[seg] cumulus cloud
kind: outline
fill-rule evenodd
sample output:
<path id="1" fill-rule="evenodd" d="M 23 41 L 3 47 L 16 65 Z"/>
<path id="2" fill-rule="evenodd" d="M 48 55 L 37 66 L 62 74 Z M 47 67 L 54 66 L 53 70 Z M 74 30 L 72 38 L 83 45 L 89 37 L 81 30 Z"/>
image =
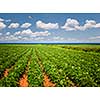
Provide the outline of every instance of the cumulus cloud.
<path id="1" fill-rule="evenodd" d="M 75 29 L 73 30 L 79 30 L 83 31 L 87 29 L 83 26 L 76 26 L 74 27 Z"/>
<path id="2" fill-rule="evenodd" d="M 0 29 L 4 29 L 6 26 L 3 22 L 0 22 Z"/>
<path id="3" fill-rule="evenodd" d="M 88 39 L 92 40 L 96 39 L 100 39 L 100 36 L 94 36 L 96 37 L 91 37 Z"/>
<path id="4" fill-rule="evenodd" d="M 86 20 L 86 22 L 83 27 L 84 29 L 85 30 L 90 28 L 94 28 L 96 24 L 97 23 L 93 20 Z"/>
<path id="5" fill-rule="evenodd" d="M 72 31 L 77 30 L 75 28 L 67 26 L 64 26 L 60 28 L 67 30 L 65 31 Z"/>
<path id="6" fill-rule="evenodd" d="M 20 35 L 21 33 L 21 31 L 18 31 L 13 34 L 15 35 Z"/>
<path id="7" fill-rule="evenodd" d="M 53 40 L 59 40 L 57 41 L 61 40 L 59 41 L 64 40 L 64 38 L 59 36 L 55 36 L 54 38 L 53 36 Z"/>
<path id="8" fill-rule="evenodd" d="M 31 35 L 33 33 L 31 29 L 26 29 L 28 30 L 23 30 L 21 33 L 21 34 L 26 35 Z"/>
<path id="9" fill-rule="evenodd" d="M 18 40 L 18 37 L 15 37 L 14 35 L 11 35 L 3 37 L 3 40 L 8 40 L 6 41 L 10 40 L 8 41 Z"/>
<path id="10" fill-rule="evenodd" d="M 8 20 L 1 18 L 0 17 L 0 22 L 5 22 L 3 21 L 7 22 L 11 22 L 11 19 L 6 19 Z"/>
<path id="11" fill-rule="evenodd" d="M 6 22 L 11 22 L 11 19 L 7 19 L 7 20 L 4 21 Z"/>
<path id="12" fill-rule="evenodd" d="M 32 16 L 28 16 L 29 19 L 33 19 L 33 17 Z"/>
<path id="13" fill-rule="evenodd" d="M 21 28 L 28 28 L 33 24 L 29 23 L 25 23 L 21 25 Z"/>
<path id="14" fill-rule="evenodd" d="M 3 22 L 5 20 L 2 18 L 0 18 L 0 22 Z"/>
<path id="15" fill-rule="evenodd" d="M 44 40 L 44 37 L 38 37 L 33 40 L 39 41 Z"/>
<path id="16" fill-rule="evenodd" d="M 21 35 L 25 36 L 26 35 L 31 37 L 42 36 L 50 36 L 48 35 L 52 34 L 47 31 L 41 32 L 34 32 L 30 29 L 26 29 L 28 30 L 19 31 L 14 33 L 14 35 Z"/>
<path id="17" fill-rule="evenodd" d="M 49 31 L 45 31 L 43 32 L 33 32 L 32 34 L 33 38 L 35 36 L 48 36 L 52 33 L 47 32 Z"/>
<path id="18" fill-rule="evenodd" d="M 65 25 L 74 26 L 79 25 L 79 22 L 75 19 L 68 18 Z"/>
<path id="19" fill-rule="evenodd" d="M 2 34 L 3 33 L 0 33 L 0 37 Z"/>
<path id="20" fill-rule="evenodd" d="M 52 40 L 61 41 L 68 41 L 66 42 L 71 41 L 78 41 L 78 39 L 74 38 L 65 38 L 63 37 L 57 36 L 52 38 L 54 39 Z"/>
<path id="21" fill-rule="evenodd" d="M 97 28 L 100 28 L 100 23 L 98 23 L 93 27 Z"/>
<path id="22" fill-rule="evenodd" d="M 66 41 L 75 41 L 75 42 L 79 41 L 79 39 L 73 38 L 67 38 Z"/>
<path id="23" fill-rule="evenodd" d="M 7 32 L 6 35 L 10 35 L 10 32 Z"/>
<path id="24" fill-rule="evenodd" d="M 37 27 L 43 29 L 47 30 L 46 29 L 48 30 L 49 29 L 58 29 L 59 27 L 58 23 L 45 23 L 41 21 L 37 21 L 36 24 Z"/>
<path id="25" fill-rule="evenodd" d="M 65 25 L 63 26 L 61 26 L 61 28 L 66 30 L 67 31 L 72 31 L 81 30 L 82 31 L 93 28 L 100 28 L 100 23 L 96 23 L 96 21 L 94 20 L 86 20 L 84 25 L 82 25 L 84 26 L 80 25 L 80 23 L 75 19 L 68 18 L 66 21 Z"/>
<path id="26" fill-rule="evenodd" d="M 80 42 L 82 40 L 75 38 L 70 38 L 66 37 L 54 36 L 56 37 L 49 38 L 46 40 L 53 42 Z"/>
<path id="27" fill-rule="evenodd" d="M 15 29 L 19 27 L 19 23 L 12 23 L 7 27 L 10 28 L 14 28 Z"/>
<path id="28" fill-rule="evenodd" d="M 65 31 L 72 31 L 77 29 L 74 27 L 79 26 L 79 22 L 75 19 L 68 18 L 66 21 L 65 25 L 60 28 L 67 30 Z"/>

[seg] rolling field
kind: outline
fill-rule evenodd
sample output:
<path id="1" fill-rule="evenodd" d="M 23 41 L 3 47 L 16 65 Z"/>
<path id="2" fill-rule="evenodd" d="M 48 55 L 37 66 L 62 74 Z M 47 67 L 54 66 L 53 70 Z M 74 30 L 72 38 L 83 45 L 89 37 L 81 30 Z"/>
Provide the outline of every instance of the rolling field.
<path id="1" fill-rule="evenodd" d="M 2 44 L 4 45 L 0 45 L 0 87 L 99 87 L 100 85 L 100 45 L 48 45 L 36 44 L 32 45 L 12 44 L 14 45 L 8 44 L 9 45 Z"/>

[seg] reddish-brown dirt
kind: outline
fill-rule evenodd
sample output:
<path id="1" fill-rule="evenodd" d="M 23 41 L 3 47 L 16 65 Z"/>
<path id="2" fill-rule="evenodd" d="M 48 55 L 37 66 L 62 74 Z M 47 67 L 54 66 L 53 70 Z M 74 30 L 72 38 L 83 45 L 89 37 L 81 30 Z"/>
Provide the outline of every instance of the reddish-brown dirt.
<path id="1" fill-rule="evenodd" d="M 28 80 L 27 75 L 23 74 L 23 75 L 19 82 L 19 86 L 22 87 L 28 87 Z"/>
<path id="2" fill-rule="evenodd" d="M 3 77 L 1 79 L 8 76 L 9 72 L 9 71 L 13 70 L 14 66 L 12 66 L 8 69 L 5 69 L 4 74 L 3 72 Z"/>
<path id="3" fill-rule="evenodd" d="M 28 87 L 29 86 L 27 73 L 28 73 L 30 62 L 31 64 L 31 59 L 29 59 L 28 64 L 27 64 L 25 72 L 22 76 L 19 81 L 19 87 Z"/>
<path id="4" fill-rule="evenodd" d="M 45 73 L 44 76 L 44 82 L 43 83 L 44 87 L 55 87 L 56 84 L 52 83 L 49 78 Z"/>
<path id="5" fill-rule="evenodd" d="M 9 69 L 6 69 L 4 72 L 4 77 L 7 77 L 9 72 Z"/>
<path id="6" fill-rule="evenodd" d="M 47 74 L 44 72 L 44 68 L 42 63 L 37 53 L 37 52 L 36 50 L 37 59 L 39 66 L 40 66 L 43 73 L 43 86 L 46 87 L 55 87 L 57 85 L 52 82 L 51 81 Z"/>

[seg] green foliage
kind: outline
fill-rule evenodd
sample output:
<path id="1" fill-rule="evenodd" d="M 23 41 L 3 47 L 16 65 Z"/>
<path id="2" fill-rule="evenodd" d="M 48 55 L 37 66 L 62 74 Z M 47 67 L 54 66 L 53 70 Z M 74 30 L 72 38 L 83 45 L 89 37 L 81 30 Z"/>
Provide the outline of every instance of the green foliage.
<path id="1" fill-rule="evenodd" d="M 42 62 L 44 69 L 45 73 L 49 76 L 52 82 L 56 83 L 56 86 L 60 87 L 73 86 L 79 86 L 83 87 L 83 86 L 87 87 L 100 86 L 100 54 L 96 47 L 91 50 L 90 48 L 86 47 L 72 47 L 65 49 L 65 45 L 63 49 L 59 46 L 53 45 L 55 46 L 49 45 L 34 45 L 27 46 L 29 45 L 17 46 L 9 46 L 5 45 L 7 46 L 0 46 L 0 78 L 2 77 L 4 78 L 0 79 L 0 86 L 3 87 L 15 87 L 19 86 L 19 79 L 20 79 L 22 74 L 25 72 L 26 68 L 27 65 L 29 69 L 27 73 L 28 77 L 29 86 L 32 87 L 36 87 L 43 86 L 43 73 L 41 69 L 39 64 L 38 59 Z M 10 70 L 8 75 L 7 77 L 3 77 L 4 70 L 7 69 L 11 68 L 13 65 L 13 69 Z M 30 63 L 28 66 L 28 62 L 30 58 Z"/>
<path id="2" fill-rule="evenodd" d="M 100 86 L 100 67 L 99 69 L 100 65 L 100 54 L 98 53 L 90 52 L 76 51 L 72 50 L 68 50 L 57 48 L 47 47 L 49 48 L 43 47 L 38 47 L 39 53 L 39 54 L 44 65 L 46 71 L 50 76 L 52 80 L 52 81 L 57 83 L 57 86 L 71 86 L 74 82 L 74 85 L 79 86 Z M 66 78 L 67 77 L 69 78 Z"/>
<path id="3" fill-rule="evenodd" d="M 31 51 L 30 50 L 23 56 L 22 56 L 14 66 L 13 70 L 10 71 L 7 77 L 3 77 L 0 81 L 0 86 L 7 87 L 15 87 L 19 86 L 19 82 L 18 84 L 21 74 L 22 75 L 26 68 L 26 64 L 27 65 L 30 54 Z"/>
<path id="4" fill-rule="evenodd" d="M 43 77 L 41 69 L 38 63 L 36 54 L 34 49 L 33 49 L 31 61 L 31 64 L 29 66 L 28 76 L 29 86 L 32 87 L 36 87 L 43 86 Z"/>

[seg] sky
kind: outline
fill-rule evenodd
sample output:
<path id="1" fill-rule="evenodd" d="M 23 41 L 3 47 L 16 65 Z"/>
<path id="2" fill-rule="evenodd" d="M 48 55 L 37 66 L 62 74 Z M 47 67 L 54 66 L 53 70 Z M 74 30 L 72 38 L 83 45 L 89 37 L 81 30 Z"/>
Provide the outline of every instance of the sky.
<path id="1" fill-rule="evenodd" d="M 100 43 L 100 14 L 98 13 L 0 13 L 0 43 Z"/>

